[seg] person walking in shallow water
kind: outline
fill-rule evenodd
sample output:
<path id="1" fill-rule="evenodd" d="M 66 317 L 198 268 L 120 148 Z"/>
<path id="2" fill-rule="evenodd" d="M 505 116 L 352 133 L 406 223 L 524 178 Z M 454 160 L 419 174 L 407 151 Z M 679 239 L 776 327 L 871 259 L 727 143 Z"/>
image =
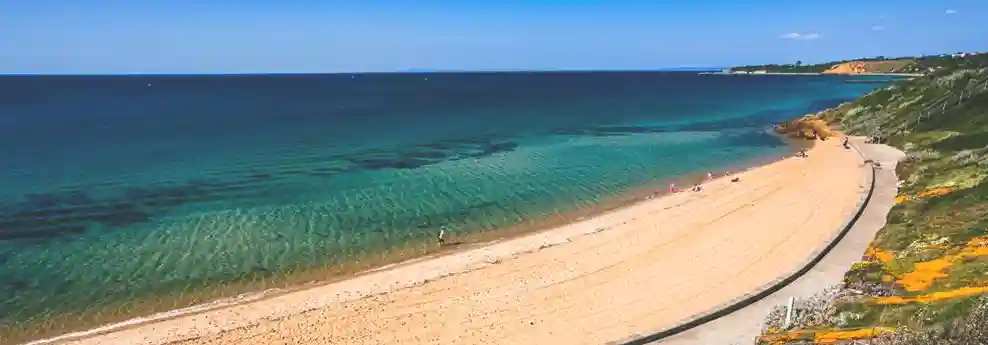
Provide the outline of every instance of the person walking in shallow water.
<path id="1" fill-rule="evenodd" d="M 438 235 L 437 238 L 438 243 L 440 246 L 444 245 L 445 241 L 444 240 L 444 236 L 446 228 L 444 225 L 443 227 L 441 227 Z"/>

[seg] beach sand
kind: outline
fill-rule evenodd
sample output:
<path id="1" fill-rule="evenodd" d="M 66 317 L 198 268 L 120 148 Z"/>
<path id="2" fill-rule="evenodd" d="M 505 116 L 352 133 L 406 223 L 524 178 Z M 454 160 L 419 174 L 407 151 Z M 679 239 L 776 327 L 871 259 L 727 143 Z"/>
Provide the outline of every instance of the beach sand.
<path id="1" fill-rule="evenodd" d="M 684 192 L 656 198 L 564 226 L 434 258 L 424 259 L 369 273 L 348 280 L 228 307 L 136 326 L 68 342 L 74 344 L 508 344 L 550 343 L 595 344 L 625 339 L 631 335 L 671 327 L 693 315 L 710 311 L 800 267 L 811 253 L 832 237 L 856 208 L 865 179 L 860 156 L 840 147 L 840 139 L 817 143 L 806 158 L 790 158 L 738 174 L 740 183 L 724 177 L 705 184 L 702 192 Z"/>

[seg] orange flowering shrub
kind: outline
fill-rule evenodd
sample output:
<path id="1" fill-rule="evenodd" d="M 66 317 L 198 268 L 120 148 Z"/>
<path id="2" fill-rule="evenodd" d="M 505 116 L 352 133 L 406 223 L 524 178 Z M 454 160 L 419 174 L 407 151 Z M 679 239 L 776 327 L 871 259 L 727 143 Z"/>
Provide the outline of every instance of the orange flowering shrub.
<path id="1" fill-rule="evenodd" d="M 804 330 L 781 333 L 767 334 L 761 336 L 760 340 L 772 345 L 781 345 L 800 340 L 806 341 L 811 340 L 816 344 L 834 344 L 841 341 L 872 338 L 881 335 L 894 332 L 893 329 L 885 327 L 875 327 L 853 330 L 838 330 L 840 329 L 817 331 L 810 331 Z"/>
<path id="2" fill-rule="evenodd" d="M 875 327 L 856 330 L 844 331 L 837 330 L 833 331 L 816 333 L 813 341 L 817 344 L 833 344 L 839 341 L 872 338 L 887 333 L 895 332 L 893 329 L 884 327 Z"/>
<path id="3" fill-rule="evenodd" d="M 807 340 L 812 338 L 807 333 L 803 332 L 795 331 L 790 332 L 765 334 L 761 336 L 760 340 L 771 345 L 783 345 L 789 342 L 800 340 Z"/>
<path id="4" fill-rule="evenodd" d="M 914 196 L 904 195 L 900 195 L 895 198 L 895 203 L 896 205 L 904 203 L 911 200 L 920 200 L 926 198 L 936 197 L 952 193 L 954 189 L 947 187 L 940 187 L 923 191 L 919 193 Z"/>
<path id="5" fill-rule="evenodd" d="M 901 297 L 897 296 L 877 298 L 873 301 L 877 304 L 893 304 L 922 303 L 927 303 L 955 298 L 966 297 L 988 293 L 988 287 L 963 287 L 953 290 L 940 292 L 936 292 L 924 295 L 912 297 Z"/>
<path id="6" fill-rule="evenodd" d="M 948 276 L 941 271 L 953 265 L 953 257 L 946 257 L 944 258 L 936 259 L 929 261 L 915 264 L 914 271 L 903 275 L 897 282 L 907 291 L 912 292 L 922 291 L 927 289 L 934 284 L 935 279 Z"/>
<path id="7" fill-rule="evenodd" d="M 939 187 L 941 188 L 936 188 L 924 191 L 916 195 L 916 198 L 920 199 L 945 195 L 953 192 L 953 189 L 948 187 Z"/>
<path id="8" fill-rule="evenodd" d="M 982 256 L 988 256 L 988 236 L 983 236 L 981 237 L 977 237 L 970 240 L 965 248 L 961 252 L 958 256 L 962 258 L 966 258 Z"/>
<path id="9" fill-rule="evenodd" d="M 942 278 L 948 276 L 942 271 L 953 265 L 955 260 L 962 259 L 960 260 L 982 256 L 988 256 L 988 235 L 971 239 L 965 247 L 956 255 L 947 255 L 943 257 L 929 261 L 915 264 L 915 269 L 911 272 L 904 275 L 897 281 L 906 291 L 915 292 L 926 290 L 931 286 L 937 278 Z"/>
<path id="10" fill-rule="evenodd" d="M 895 254 L 891 252 L 880 249 L 873 246 L 869 246 L 866 250 L 865 256 L 871 259 L 882 263 L 886 263 L 891 261 L 895 259 Z"/>

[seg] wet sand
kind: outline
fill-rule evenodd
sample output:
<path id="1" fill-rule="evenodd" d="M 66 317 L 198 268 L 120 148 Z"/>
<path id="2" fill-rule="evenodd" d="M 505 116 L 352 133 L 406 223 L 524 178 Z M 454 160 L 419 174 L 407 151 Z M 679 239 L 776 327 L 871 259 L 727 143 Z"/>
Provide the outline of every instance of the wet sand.
<path id="1" fill-rule="evenodd" d="M 550 230 L 444 256 L 408 263 L 340 282 L 197 314 L 145 324 L 70 342 L 76 344 L 344 344 L 436 343 L 441 344 L 599 343 L 627 338 L 634 333 L 669 327 L 694 314 L 706 312 L 797 268 L 810 253 L 833 235 L 856 207 L 864 174 L 858 154 L 841 148 L 837 139 L 817 144 L 806 159 L 787 159 L 740 174 L 739 184 L 722 178 L 706 184 L 703 192 L 687 192 L 661 197 Z"/>

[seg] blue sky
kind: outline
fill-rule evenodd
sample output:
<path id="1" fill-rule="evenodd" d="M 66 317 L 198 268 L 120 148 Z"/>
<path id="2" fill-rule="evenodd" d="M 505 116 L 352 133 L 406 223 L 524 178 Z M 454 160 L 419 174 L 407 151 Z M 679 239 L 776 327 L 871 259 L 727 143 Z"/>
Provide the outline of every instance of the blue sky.
<path id="1" fill-rule="evenodd" d="M 960 51 L 988 51 L 988 0 L 864 1 L 757 0 L 747 1 L 705 0 L 576 1 L 464 0 L 435 1 L 397 0 L 308 1 L 213 0 L 0 0 L 0 73 L 205 73 L 397 71 L 411 69 L 443 69 L 466 70 L 651 69 L 682 66 L 725 66 L 755 63 L 817 62 L 865 56 L 893 56 Z"/>

